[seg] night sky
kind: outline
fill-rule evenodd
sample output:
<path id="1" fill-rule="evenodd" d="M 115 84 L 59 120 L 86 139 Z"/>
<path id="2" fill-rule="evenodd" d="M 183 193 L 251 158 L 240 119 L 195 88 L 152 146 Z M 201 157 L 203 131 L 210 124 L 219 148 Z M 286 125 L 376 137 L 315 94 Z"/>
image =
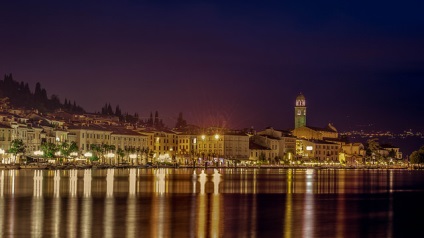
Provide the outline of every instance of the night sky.
<path id="1" fill-rule="evenodd" d="M 424 1 L 315 1 L 193 1 L 29 1 L 8 0 L 0 2 L 0 75 L 12 73 L 15 80 L 28 82 L 32 90 L 38 81 L 50 94 L 57 94 L 63 99 L 74 99 L 89 112 L 99 111 L 106 102 L 110 102 L 114 108 L 118 103 L 124 112 L 138 112 L 142 118 L 157 110 L 167 125 L 173 126 L 180 110 L 188 122 L 202 126 L 222 125 L 232 128 L 254 127 L 259 130 L 269 125 L 279 129 L 293 128 L 294 100 L 301 91 L 307 99 L 309 126 L 324 126 L 331 121 L 339 130 L 358 129 L 362 125 L 374 125 L 378 128 L 392 130 L 415 129 L 424 131 Z"/>

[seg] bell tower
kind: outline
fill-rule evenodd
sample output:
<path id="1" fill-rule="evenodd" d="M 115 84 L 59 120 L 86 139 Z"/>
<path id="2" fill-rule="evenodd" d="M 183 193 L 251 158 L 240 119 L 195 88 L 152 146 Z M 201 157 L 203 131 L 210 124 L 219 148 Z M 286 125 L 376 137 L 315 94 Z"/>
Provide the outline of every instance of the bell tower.
<path id="1" fill-rule="evenodd" d="M 295 129 L 301 127 L 306 126 L 306 102 L 305 98 L 301 92 L 297 97 L 296 99 L 295 106 Z"/>

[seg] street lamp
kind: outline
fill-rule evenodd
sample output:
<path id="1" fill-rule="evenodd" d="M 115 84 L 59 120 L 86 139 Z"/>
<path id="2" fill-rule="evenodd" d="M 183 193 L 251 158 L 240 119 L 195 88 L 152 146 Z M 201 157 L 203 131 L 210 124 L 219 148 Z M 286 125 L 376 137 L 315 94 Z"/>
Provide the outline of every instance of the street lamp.
<path id="1" fill-rule="evenodd" d="M 131 160 L 131 164 L 133 165 L 134 158 L 135 160 L 137 158 L 137 154 L 130 154 L 129 157 Z"/>
<path id="2" fill-rule="evenodd" d="M 85 154 L 84 152 L 84 158 L 85 156 L 87 160 L 88 159 L 91 158 L 93 154 L 90 152 L 86 152 Z"/>
<path id="3" fill-rule="evenodd" d="M 5 150 L 0 148 L 0 154 L 2 158 L 2 163 L 4 163 L 4 160 L 3 155 L 5 154 Z"/>
<path id="4" fill-rule="evenodd" d="M 116 155 L 113 153 L 109 152 L 106 156 L 111 162 L 111 159 Z"/>

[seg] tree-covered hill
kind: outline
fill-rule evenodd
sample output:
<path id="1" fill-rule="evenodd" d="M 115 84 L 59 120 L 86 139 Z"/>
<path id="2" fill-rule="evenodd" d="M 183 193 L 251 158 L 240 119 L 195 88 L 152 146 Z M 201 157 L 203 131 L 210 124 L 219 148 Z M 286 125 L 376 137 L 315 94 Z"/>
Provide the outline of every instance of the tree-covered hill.
<path id="1" fill-rule="evenodd" d="M 31 92 L 28 83 L 20 82 L 14 80 L 12 74 L 8 74 L 10 75 L 5 75 L 3 80 L 0 80 L 0 98 L 9 98 L 9 101 L 12 107 L 31 109 L 36 109 L 41 112 L 51 112 L 56 110 L 61 109 L 65 111 L 76 113 L 83 113 L 84 109 L 77 105 L 75 101 L 71 102 L 70 100 L 65 99 L 62 104 L 58 95 L 52 94 L 49 98 L 46 89 L 42 88 L 40 83 L 36 84 L 34 92 Z"/>

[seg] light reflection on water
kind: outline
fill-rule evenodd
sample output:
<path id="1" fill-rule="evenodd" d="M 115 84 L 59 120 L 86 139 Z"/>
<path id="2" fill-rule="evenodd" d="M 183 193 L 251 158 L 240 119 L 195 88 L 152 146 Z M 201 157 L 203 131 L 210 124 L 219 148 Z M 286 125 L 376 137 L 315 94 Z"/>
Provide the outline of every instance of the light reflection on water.
<path id="1" fill-rule="evenodd" d="M 69 170 L 65 171 L 29 170 L 0 170 L 0 236 L 51 237 L 125 237 L 220 237 L 224 236 L 253 237 L 273 236 L 294 237 L 307 237 L 322 236 L 343 237 L 371 233 L 381 236 L 393 237 L 404 228 L 395 222 L 398 203 L 406 202 L 399 198 L 393 199 L 398 194 L 413 193 L 416 199 L 423 199 L 423 187 L 424 173 L 420 171 L 376 170 L 250 169 L 207 170 L 196 169 L 109 169 L 105 170 Z M 31 229 L 20 229 L 24 225 Z M 367 223 L 372 223 L 374 227 L 369 227 Z"/>

